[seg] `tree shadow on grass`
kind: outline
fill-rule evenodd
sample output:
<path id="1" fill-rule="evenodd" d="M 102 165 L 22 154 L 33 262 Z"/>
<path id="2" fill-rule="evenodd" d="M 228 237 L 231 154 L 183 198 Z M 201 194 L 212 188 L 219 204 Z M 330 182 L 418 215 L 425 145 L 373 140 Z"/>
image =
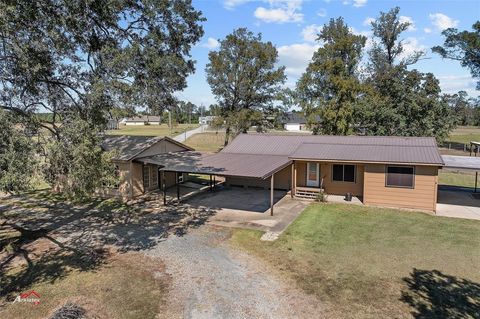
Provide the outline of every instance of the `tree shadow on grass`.
<path id="1" fill-rule="evenodd" d="M 158 199 L 147 199 L 134 205 L 127 205 L 119 201 L 98 199 L 80 203 L 72 203 L 45 193 L 16 197 L 5 204 L 0 202 L 0 297 L 5 297 L 9 300 L 32 285 L 41 282 L 53 282 L 73 271 L 91 271 L 101 265 L 109 255 L 110 248 L 114 251 L 124 252 L 148 249 L 154 246 L 161 240 L 171 235 L 182 236 L 190 229 L 201 226 L 215 211 L 192 207 L 186 204 L 163 206 Z M 17 266 L 20 259 L 21 265 Z"/>
<path id="2" fill-rule="evenodd" d="M 420 319 L 439 318 L 480 318 L 480 284 L 474 282 L 469 280 L 444 274 L 437 270 L 420 270 L 414 268 L 409 277 L 403 279 L 408 286 L 408 290 L 402 292 L 401 300 L 413 308 L 412 315 L 416 318 Z"/>

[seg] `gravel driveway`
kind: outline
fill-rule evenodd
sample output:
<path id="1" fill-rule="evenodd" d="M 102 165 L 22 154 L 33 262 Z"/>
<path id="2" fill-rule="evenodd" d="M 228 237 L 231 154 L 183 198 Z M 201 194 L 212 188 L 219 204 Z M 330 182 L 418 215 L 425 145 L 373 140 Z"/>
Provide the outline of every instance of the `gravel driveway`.
<path id="1" fill-rule="evenodd" d="M 172 288 L 169 295 L 170 313 L 162 314 L 169 318 L 316 318 L 320 317 L 320 311 L 318 303 L 314 298 L 293 287 L 267 269 L 263 263 L 250 256 L 231 247 L 225 242 L 229 237 L 229 230 L 221 227 L 204 226 L 190 232 L 182 237 L 171 236 L 147 252 L 148 256 L 159 257 L 166 263 L 168 275 L 172 277 Z"/>

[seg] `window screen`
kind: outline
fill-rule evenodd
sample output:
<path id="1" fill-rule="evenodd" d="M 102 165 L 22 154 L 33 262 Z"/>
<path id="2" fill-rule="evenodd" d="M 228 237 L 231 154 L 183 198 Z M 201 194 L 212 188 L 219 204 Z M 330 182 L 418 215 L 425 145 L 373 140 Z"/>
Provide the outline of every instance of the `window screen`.
<path id="1" fill-rule="evenodd" d="M 413 188 L 414 184 L 414 167 L 406 166 L 387 166 L 386 183 L 387 186 L 400 187 L 404 187 Z"/>
<path id="2" fill-rule="evenodd" d="M 143 169 L 143 183 L 145 188 L 151 187 L 150 186 L 150 167 L 148 166 L 144 166 Z"/>
<path id="3" fill-rule="evenodd" d="M 333 167 L 332 177 L 333 181 L 351 182 L 355 182 L 355 165 L 346 165 L 334 164 Z"/>

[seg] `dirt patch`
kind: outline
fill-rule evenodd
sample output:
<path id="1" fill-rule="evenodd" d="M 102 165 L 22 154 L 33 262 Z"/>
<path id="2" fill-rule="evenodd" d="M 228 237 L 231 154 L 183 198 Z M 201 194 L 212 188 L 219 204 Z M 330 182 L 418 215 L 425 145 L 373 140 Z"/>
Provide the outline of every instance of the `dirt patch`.
<path id="1" fill-rule="evenodd" d="M 128 253 L 126 254 L 115 254 L 107 259 L 104 265 L 94 271 L 84 272 L 74 271 L 64 278 L 51 282 L 44 282 L 28 288 L 29 291 L 33 290 L 40 295 L 40 304 L 36 306 L 23 303 L 12 303 L 4 300 L 0 305 L 0 318 L 48 318 L 64 305 L 72 303 L 86 310 L 86 318 L 108 319 L 113 318 L 153 318 L 164 312 L 167 306 L 166 298 L 170 283 L 170 278 L 165 273 L 165 268 L 163 263 L 157 259 L 149 258 L 139 253 Z"/>

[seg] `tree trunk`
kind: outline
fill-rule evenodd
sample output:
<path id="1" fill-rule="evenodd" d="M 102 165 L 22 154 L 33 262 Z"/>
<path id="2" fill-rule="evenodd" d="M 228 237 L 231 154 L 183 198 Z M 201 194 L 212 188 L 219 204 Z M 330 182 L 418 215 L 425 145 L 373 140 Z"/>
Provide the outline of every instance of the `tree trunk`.
<path id="1" fill-rule="evenodd" d="M 229 138 L 230 132 L 230 127 L 228 124 L 226 127 L 226 132 L 225 136 L 224 147 L 228 145 Z"/>

